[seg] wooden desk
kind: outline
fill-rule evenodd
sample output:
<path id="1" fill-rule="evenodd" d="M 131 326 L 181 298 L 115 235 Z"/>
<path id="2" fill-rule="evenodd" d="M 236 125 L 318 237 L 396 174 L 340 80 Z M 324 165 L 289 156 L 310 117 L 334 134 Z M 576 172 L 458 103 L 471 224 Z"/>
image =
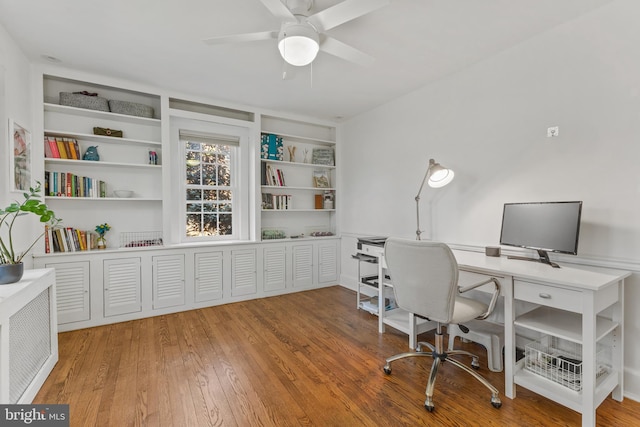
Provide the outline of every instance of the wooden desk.
<path id="1" fill-rule="evenodd" d="M 489 257 L 477 252 L 454 250 L 460 270 L 482 275 L 499 277 L 505 302 L 504 322 L 505 326 L 505 393 L 508 398 L 516 398 L 516 384 L 524 387 L 581 413 L 583 426 L 595 426 L 595 410 L 610 393 L 615 400 L 623 400 L 624 339 L 624 280 L 631 272 L 564 264 L 559 269 L 540 263 L 508 259 L 504 257 Z M 515 363 L 515 329 L 514 325 L 582 345 L 582 366 L 581 391 L 575 391 L 525 369 L 525 358 Z M 596 377 L 596 354 L 598 345 L 604 346 L 607 354 L 610 350 L 610 366 L 607 372 Z M 513 303 L 518 300 L 536 304 L 539 308 L 517 317 Z"/>

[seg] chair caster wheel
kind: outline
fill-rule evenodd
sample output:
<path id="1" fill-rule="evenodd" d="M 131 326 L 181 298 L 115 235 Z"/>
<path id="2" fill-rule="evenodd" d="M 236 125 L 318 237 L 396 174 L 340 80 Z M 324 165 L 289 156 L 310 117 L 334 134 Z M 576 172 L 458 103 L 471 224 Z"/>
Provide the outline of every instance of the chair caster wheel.
<path id="1" fill-rule="evenodd" d="M 392 371 L 390 366 L 389 365 L 385 365 L 383 368 L 384 373 L 388 375 L 390 375 Z"/>
<path id="2" fill-rule="evenodd" d="M 492 397 L 491 399 L 491 403 L 494 408 L 499 409 L 502 405 L 502 404 L 501 400 L 497 397 Z"/>
<path id="3" fill-rule="evenodd" d="M 427 397 L 424 404 L 425 409 L 429 412 L 433 412 L 435 407 L 434 404 L 432 397 L 427 396 Z"/>

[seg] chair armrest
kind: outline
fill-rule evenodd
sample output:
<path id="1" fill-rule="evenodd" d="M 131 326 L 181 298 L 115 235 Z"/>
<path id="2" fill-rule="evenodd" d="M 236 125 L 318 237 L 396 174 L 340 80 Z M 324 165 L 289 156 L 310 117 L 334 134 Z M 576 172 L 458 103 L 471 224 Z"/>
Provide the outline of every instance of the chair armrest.
<path id="1" fill-rule="evenodd" d="M 492 297 L 488 305 L 487 311 L 475 319 L 483 320 L 487 318 L 491 314 L 495 307 L 498 298 L 500 294 L 500 285 L 499 281 L 495 278 L 491 278 L 481 282 L 463 287 L 458 287 L 459 294 L 461 294 L 493 282 L 494 284 L 494 290 L 492 293 Z"/>

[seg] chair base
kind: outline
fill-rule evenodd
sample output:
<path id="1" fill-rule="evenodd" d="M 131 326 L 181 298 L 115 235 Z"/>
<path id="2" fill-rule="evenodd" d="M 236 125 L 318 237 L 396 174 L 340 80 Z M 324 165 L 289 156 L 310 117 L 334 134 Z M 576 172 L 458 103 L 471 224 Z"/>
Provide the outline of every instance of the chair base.
<path id="1" fill-rule="evenodd" d="M 463 350 L 452 350 L 445 353 L 443 344 L 444 340 L 440 325 L 438 325 L 437 331 L 435 337 L 435 346 L 429 343 L 423 342 L 419 342 L 415 352 L 407 352 L 395 355 L 387 358 L 383 370 L 387 375 L 391 375 L 391 362 L 408 357 L 433 357 L 433 362 L 425 393 L 426 399 L 424 404 L 426 409 L 431 413 L 434 409 L 433 395 L 438 368 L 441 363 L 447 361 L 473 376 L 477 380 L 491 391 L 491 403 L 493 407 L 500 408 L 502 404 L 499 395 L 498 390 L 483 377 L 473 370 L 479 368 L 478 356 Z M 449 356 L 461 355 L 468 356 L 472 358 L 471 368 L 459 361 Z M 430 352 L 421 351 L 423 346 L 429 348 Z"/>

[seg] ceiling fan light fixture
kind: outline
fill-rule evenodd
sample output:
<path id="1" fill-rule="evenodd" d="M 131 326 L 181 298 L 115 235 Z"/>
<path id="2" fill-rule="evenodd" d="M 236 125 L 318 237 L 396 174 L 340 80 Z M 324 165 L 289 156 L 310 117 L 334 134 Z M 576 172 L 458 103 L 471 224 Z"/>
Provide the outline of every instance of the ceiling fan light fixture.
<path id="1" fill-rule="evenodd" d="M 288 25 L 281 30 L 278 40 L 278 48 L 283 59 L 288 63 L 295 66 L 305 66 L 311 63 L 315 58 L 319 50 L 319 38 L 318 34 L 309 24 L 301 23 L 294 23 Z"/>

